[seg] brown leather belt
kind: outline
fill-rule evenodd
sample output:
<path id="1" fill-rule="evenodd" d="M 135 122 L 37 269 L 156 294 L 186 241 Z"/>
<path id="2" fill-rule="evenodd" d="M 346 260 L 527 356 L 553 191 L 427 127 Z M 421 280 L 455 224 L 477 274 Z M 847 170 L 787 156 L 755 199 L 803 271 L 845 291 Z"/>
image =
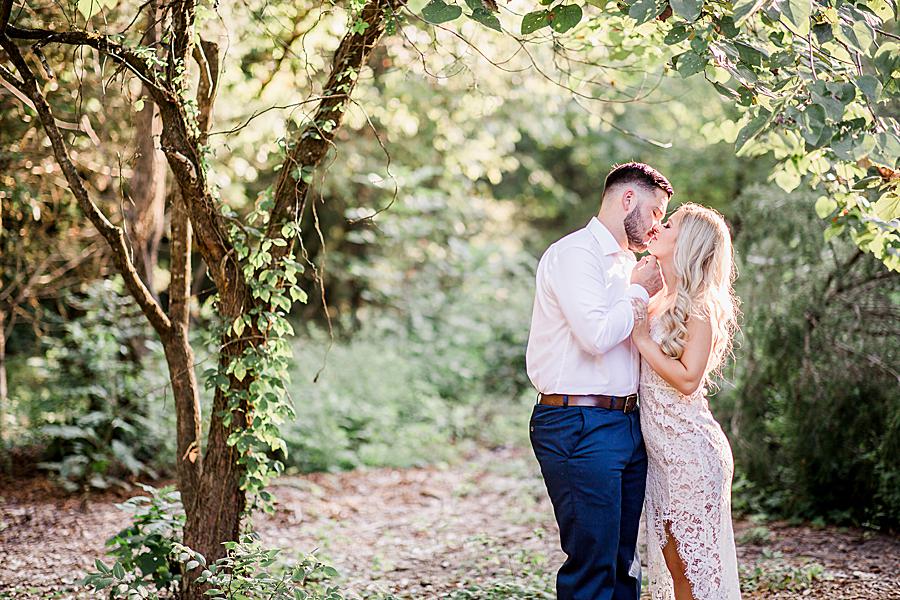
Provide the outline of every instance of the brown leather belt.
<path id="1" fill-rule="evenodd" d="M 569 406 L 578 407 L 593 407 L 614 410 L 620 410 L 627 414 L 637 409 L 638 394 L 632 394 L 624 397 L 603 395 L 575 395 L 553 394 L 540 394 L 538 403 L 552 406 L 563 407 Z"/>

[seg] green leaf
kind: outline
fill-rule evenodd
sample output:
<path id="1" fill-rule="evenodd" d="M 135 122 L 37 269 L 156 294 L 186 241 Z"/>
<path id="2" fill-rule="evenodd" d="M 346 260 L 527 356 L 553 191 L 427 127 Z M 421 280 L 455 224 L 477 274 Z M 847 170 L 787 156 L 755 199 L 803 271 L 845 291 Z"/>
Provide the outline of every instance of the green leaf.
<path id="1" fill-rule="evenodd" d="M 875 149 L 876 143 L 876 139 L 872 134 L 862 133 L 852 146 L 851 153 L 852 160 L 857 161 L 867 157 Z"/>
<path id="2" fill-rule="evenodd" d="M 887 193 L 878 200 L 873 207 L 873 211 L 878 218 L 884 221 L 890 221 L 896 219 L 900 219 L 900 194 L 892 193 Z"/>
<path id="3" fill-rule="evenodd" d="M 704 70 L 707 61 L 705 57 L 702 57 L 693 51 L 688 51 L 676 57 L 676 66 L 678 71 L 681 76 L 686 78 Z"/>
<path id="4" fill-rule="evenodd" d="M 856 79 L 856 84 L 870 102 L 877 103 L 879 99 L 882 89 L 882 84 L 877 78 L 871 75 L 865 75 Z"/>
<path id="5" fill-rule="evenodd" d="M 681 24 L 678 24 L 671 29 L 664 38 L 664 43 L 668 45 L 674 45 L 688 38 L 690 31 Z"/>
<path id="6" fill-rule="evenodd" d="M 810 29 L 811 0 L 788 0 L 782 11 L 782 15 L 793 25 L 793 31 L 799 35 L 804 37 L 809 33 Z"/>
<path id="7" fill-rule="evenodd" d="M 832 224 L 829 228 L 825 230 L 824 235 L 824 241 L 827 242 L 833 238 L 841 234 L 844 230 L 844 224 Z"/>
<path id="8" fill-rule="evenodd" d="M 800 134 L 812 147 L 820 147 L 822 140 L 822 135 L 825 130 L 825 122 L 826 116 L 824 107 L 817 104 L 810 104 L 799 117 L 799 123 L 801 127 Z"/>
<path id="9" fill-rule="evenodd" d="M 462 15 L 462 10 L 459 6 L 446 4 L 443 0 L 431 0 L 422 11 L 422 17 L 428 22 L 434 24 L 440 24 L 454 20 Z"/>
<path id="10" fill-rule="evenodd" d="M 894 77 L 893 72 L 900 69 L 900 44 L 893 42 L 881 43 L 873 62 L 883 84 L 887 87 L 893 82 Z"/>
<path id="11" fill-rule="evenodd" d="M 246 375 L 247 371 L 247 366 L 240 360 L 236 360 L 233 370 L 233 374 L 238 381 L 242 381 Z"/>
<path id="12" fill-rule="evenodd" d="M 583 14 L 581 7 L 577 5 L 562 5 L 556 7 L 551 10 L 548 16 L 552 29 L 557 33 L 565 33 L 574 27 L 581 21 Z"/>
<path id="13" fill-rule="evenodd" d="M 406 5 L 406 8 L 413 13 L 420 13 L 424 8 L 427 4 L 429 0 L 409 0 Z"/>
<path id="14" fill-rule="evenodd" d="M 828 217 L 837 209 L 838 205 L 835 200 L 827 196 L 820 196 L 815 203 L 815 211 L 818 216 L 823 219 Z"/>
<path id="15" fill-rule="evenodd" d="M 820 45 L 822 45 L 834 39 L 834 26 L 829 23 L 820 23 L 812 26 L 812 31 Z"/>
<path id="16" fill-rule="evenodd" d="M 789 193 L 796 189 L 801 184 L 801 176 L 792 170 L 781 170 L 775 176 L 774 181 L 779 187 L 787 193 Z"/>
<path id="17" fill-rule="evenodd" d="M 306 303 L 308 298 L 307 293 L 302 289 L 296 286 L 290 287 L 290 296 L 294 301 L 298 301 L 302 303 Z"/>
<path id="18" fill-rule="evenodd" d="M 640 24 L 650 21 L 660 15 L 664 10 L 667 2 L 659 0 L 636 0 L 629 9 L 629 16 L 634 19 Z"/>
<path id="19" fill-rule="evenodd" d="M 502 32 L 502 30 L 500 22 L 496 15 L 480 5 L 478 8 L 474 9 L 470 18 L 483 25 L 498 32 Z"/>
<path id="20" fill-rule="evenodd" d="M 767 0 L 737 0 L 733 6 L 732 16 L 735 22 L 735 26 L 739 27 L 766 3 Z"/>
<path id="21" fill-rule="evenodd" d="M 774 114 L 765 109 L 761 109 L 759 114 L 746 125 L 741 130 L 738 134 L 735 143 L 736 151 L 740 151 L 746 144 L 757 136 L 769 123 Z"/>
<path id="22" fill-rule="evenodd" d="M 877 134 L 877 143 L 876 150 L 872 153 L 871 158 L 879 164 L 895 169 L 900 161 L 900 140 L 895 133 L 885 131 Z"/>
<path id="23" fill-rule="evenodd" d="M 738 52 L 740 61 L 750 66 L 761 66 L 763 61 L 766 56 L 760 49 L 748 44 L 741 42 L 735 42 L 734 46 Z"/>
<path id="24" fill-rule="evenodd" d="M 842 23 L 835 33 L 837 38 L 861 53 L 866 56 L 870 56 L 870 50 L 874 41 L 875 32 L 868 23 L 862 20 L 850 24 Z"/>
<path id="25" fill-rule="evenodd" d="M 369 26 L 369 24 L 361 19 L 357 19 L 351 28 L 350 31 L 358 35 L 362 35 Z M 326 128 L 325 131 L 329 131 Z"/>
<path id="26" fill-rule="evenodd" d="M 244 330 L 245 326 L 243 315 L 237 317 L 232 325 L 232 329 L 236 335 L 240 336 Z"/>
<path id="27" fill-rule="evenodd" d="M 690 22 L 694 21 L 700 16 L 703 0 L 669 0 L 669 3 L 674 13 L 679 16 Z"/>
<path id="28" fill-rule="evenodd" d="M 121 580 L 125 577 L 125 571 L 122 565 L 117 561 L 114 565 L 112 572 L 113 572 L 114 577 Z"/>
<path id="29" fill-rule="evenodd" d="M 731 16 L 725 15 L 715 21 L 722 36 L 728 39 L 736 37 L 739 33 L 734 20 Z"/>
<path id="30" fill-rule="evenodd" d="M 526 14 L 523 18 L 521 26 L 521 35 L 527 35 L 544 27 L 550 25 L 548 18 L 549 11 L 545 10 L 541 10 Z"/>

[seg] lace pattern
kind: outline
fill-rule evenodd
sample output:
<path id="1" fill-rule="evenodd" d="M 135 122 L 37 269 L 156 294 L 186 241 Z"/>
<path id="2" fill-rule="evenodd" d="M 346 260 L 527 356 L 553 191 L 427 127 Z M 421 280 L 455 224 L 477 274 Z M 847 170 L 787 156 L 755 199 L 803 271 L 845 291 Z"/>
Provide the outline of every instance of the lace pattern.
<path id="1" fill-rule="evenodd" d="M 659 376 L 645 361 L 641 364 L 641 425 L 648 456 L 648 472 L 644 511 L 648 536 L 648 567 L 652 600 L 674 600 L 673 584 L 662 553 L 666 540 L 666 523 L 675 540 L 696 600 L 737 600 L 741 597 L 731 516 L 731 484 L 733 476 L 733 460 L 730 446 L 721 428 L 710 413 L 703 386 L 689 396 L 681 394 Z M 660 334 L 656 320 L 651 325 L 651 336 L 658 341 Z"/>

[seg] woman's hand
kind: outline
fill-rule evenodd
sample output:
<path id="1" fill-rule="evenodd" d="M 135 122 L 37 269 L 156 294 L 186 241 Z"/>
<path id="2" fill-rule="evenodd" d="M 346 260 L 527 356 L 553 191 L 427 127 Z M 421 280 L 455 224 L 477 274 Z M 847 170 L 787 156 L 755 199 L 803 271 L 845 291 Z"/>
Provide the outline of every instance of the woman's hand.
<path id="1" fill-rule="evenodd" d="M 632 338 L 637 341 L 650 338 L 650 333 L 648 311 L 648 304 L 637 298 L 632 298 L 632 304 L 634 320 L 634 326 L 632 332 Z"/>

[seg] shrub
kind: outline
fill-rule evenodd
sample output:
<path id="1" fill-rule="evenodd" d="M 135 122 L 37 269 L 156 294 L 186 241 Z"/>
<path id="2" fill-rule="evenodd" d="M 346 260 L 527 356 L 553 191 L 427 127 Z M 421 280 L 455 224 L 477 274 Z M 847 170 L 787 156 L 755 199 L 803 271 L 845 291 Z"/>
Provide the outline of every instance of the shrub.
<path id="1" fill-rule="evenodd" d="M 724 426 L 730 430 L 743 496 L 737 503 L 770 513 L 887 526 L 900 524 L 900 468 L 894 458 L 900 453 L 900 404 L 897 393 L 898 344 L 892 343 L 900 327 L 900 278 L 843 238 L 821 243 L 821 223 L 812 210 L 814 199 L 800 195 L 789 200 L 772 187 L 749 187 L 738 201 L 736 247 L 743 275 L 737 280 L 744 310 L 742 343 L 736 354 L 735 387 L 723 391 L 714 401 Z"/>
<path id="2" fill-rule="evenodd" d="M 277 562 L 281 550 L 264 548 L 255 534 L 244 534 L 239 541 L 225 542 L 227 555 L 209 566 L 201 554 L 180 543 L 185 519 L 179 494 L 170 487 L 155 489 L 149 486 L 140 486 L 150 495 L 134 497 L 117 507 L 133 512 L 133 522 L 106 542 L 112 548 L 108 553 L 114 560 L 111 568 L 98 558 L 95 562 L 96 571 L 86 574 L 81 583 L 93 591 L 103 591 L 112 599 L 156 599 L 176 595 L 185 574 L 199 567 L 203 567 L 196 582 L 210 586 L 206 594 L 212 599 L 233 600 L 344 600 L 337 586 L 327 584 L 329 580 L 337 576 L 338 572 L 309 554 L 290 566 Z"/>
<path id="3" fill-rule="evenodd" d="M 92 282 L 80 295 L 68 297 L 68 304 L 81 315 L 59 322 L 59 334 L 45 337 L 45 354 L 30 362 L 42 375 L 40 390 L 30 404 L 33 417 L 46 446 L 45 459 L 41 466 L 56 473 L 61 484 L 69 490 L 85 487 L 106 488 L 112 483 L 124 484 L 123 477 L 143 475 L 157 477 L 156 469 L 172 464 L 173 454 L 170 430 L 173 415 L 162 406 L 168 384 L 159 347 L 133 302 L 123 294 L 121 280 Z"/>

